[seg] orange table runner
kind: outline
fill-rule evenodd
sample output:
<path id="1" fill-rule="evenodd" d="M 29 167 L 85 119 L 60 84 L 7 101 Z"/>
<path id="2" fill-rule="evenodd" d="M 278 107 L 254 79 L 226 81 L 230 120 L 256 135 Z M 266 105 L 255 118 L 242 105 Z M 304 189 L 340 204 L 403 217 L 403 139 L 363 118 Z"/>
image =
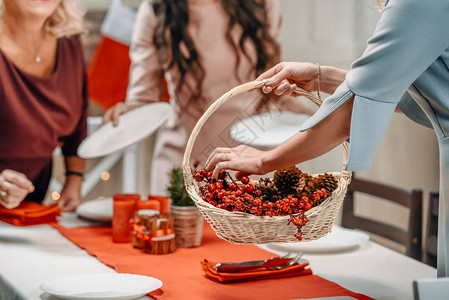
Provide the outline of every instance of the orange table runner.
<path id="1" fill-rule="evenodd" d="M 201 261 L 206 258 L 212 261 L 226 262 L 265 259 L 274 255 L 253 245 L 235 245 L 218 238 L 208 224 L 204 225 L 202 245 L 196 248 L 178 248 L 174 253 L 162 255 L 150 255 L 132 247 L 130 243 L 119 244 L 112 242 L 111 227 L 66 228 L 60 225 L 55 226 L 61 233 L 74 243 L 96 257 L 103 263 L 122 273 L 128 273 L 146 275 L 160 279 L 163 283 L 163 287 L 149 295 L 157 299 L 212 299 L 216 300 L 235 299 L 239 300 L 258 299 L 299 299 L 338 296 L 349 296 L 359 299 L 373 299 L 364 295 L 352 292 L 332 282 L 315 275 L 310 275 L 285 278 L 265 279 L 254 281 L 223 284 L 214 281 L 206 277 L 201 267 Z"/>

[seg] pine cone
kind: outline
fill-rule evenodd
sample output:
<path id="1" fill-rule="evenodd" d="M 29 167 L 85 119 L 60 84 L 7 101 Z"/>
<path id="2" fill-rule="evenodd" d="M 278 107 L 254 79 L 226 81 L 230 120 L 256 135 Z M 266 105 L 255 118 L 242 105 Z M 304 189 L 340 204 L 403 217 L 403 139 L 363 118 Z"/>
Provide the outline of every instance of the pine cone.
<path id="1" fill-rule="evenodd" d="M 311 176 L 310 176 L 306 173 L 302 173 L 300 178 L 299 181 L 298 185 L 296 189 L 297 191 L 297 195 L 298 195 L 302 194 L 303 190 L 305 187 L 307 183 L 307 182 Z"/>
<path id="2" fill-rule="evenodd" d="M 318 177 L 319 183 L 317 189 L 321 189 L 324 188 L 329 196 L 338 186 L 338 183 L 335 177 L 331 174 L 326 173 L 323 175 L 319 175 Z"/>
<path id="3" fill-rule="evenodd" d="M 305 185 L 301 193 L 303 195 L 311 195 L 317 190 L 319 185 L 319 181 L 318 178 L 310 176 L 308 176 L 305 182 Z"/>
<path id="4" fill-rule="evenodd" d="M 279 195 L 279 193 L 276 187 L 271 179 L 267 178 L 260 178 L 258 182 L 255 185 L 255 189 L 259 189 L 262 193 L 262 195 L 261 199 L 264 201 L 268 200 L 269 201 L 273 201 L 273 196 L 275 196 Z"/>
<path id="5" fill-rule="evenodd" d="M 338 186 L 338 182 L 332 174 L 325 173 L 324 175 L 318 175 L 318 177 L 313 177 L 309 176 L 309 177 L 306 181 L 306 183 L 301 193 L 303 195 L 311 195 L 316 191 L 324 188 L 329 196 Z"/>
<path id="6" fill-rule="evenodd" d="M 288 168 L 277 170 L 274 175 L 273 181 L 280 194 L 284 197 L 290 195 L 294 195 L 294 196 L 298 195 L 298 189 L 300 182 L 301 176 L 303 173 L 295 166 L 293 166 Z"/>

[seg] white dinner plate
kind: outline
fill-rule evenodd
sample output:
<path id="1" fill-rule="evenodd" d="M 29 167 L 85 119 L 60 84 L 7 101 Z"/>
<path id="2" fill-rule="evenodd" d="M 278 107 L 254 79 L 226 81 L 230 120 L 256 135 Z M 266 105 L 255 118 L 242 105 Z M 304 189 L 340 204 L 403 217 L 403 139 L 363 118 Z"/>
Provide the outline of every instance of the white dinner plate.
<path id="1" fill-rule="evenodd" d="M 64 299 L 91 300 L 116 300 L 135 299 L 162 287 L 162 282 L 158 279 L 151 277 L 140 275 L 116 273 L 102 273 L 98 274 L 72 275 L 51 280 L 40 285 L 40 289 L 45 292 Z"/>
<path id="2" fill-rule="evenodd" d="M 278 250 L 290 252 L 319 253 L 336 252 L 351 249 L 369 240 L 370 238 L 368 234 L 357 230 L 343 228 L 337 225 L 334 225 L 332 231 L 327 235 L 317 240 L 305 242 L 281 243 L 271 243 L 266 246 L 274 250 Z"/>
<path id="3" fill-rule="evenodd" d="M 247 145 L 272 148 L 277 146 L 291 137 L 299 131 L 301 126 L 310 116 L 306 114 L 299 114 L 288 111 L 273 111 L 252 116 L 237 123 L 230 129 L 230 135 L 234 140 Z"/>
<path id="4" fill-rule="evenodd" d="M 98 199 L 86 201 L 82 203 L 77 207 L 76 211 L 77 215 L 90 220 L 107 222 L 112 220 L 113 212 L 113 198 L 101 198 L 103 199 Z"/>
<path id="5" fill-rule="evenodd" d="M 139 107 L 119 116 L 119 125 L 113 126 L 112 122 L 108 122 L 87 137 L 80 145 L 78 149 L 78 155 L 83 158 L 92 158 L 104 156 L 125 148 L 135 143 L 140 141 L 154 132 L 165 123 L 168 118 L 171 108 L 169 104 L 164 102 L 156 102 Z"/>

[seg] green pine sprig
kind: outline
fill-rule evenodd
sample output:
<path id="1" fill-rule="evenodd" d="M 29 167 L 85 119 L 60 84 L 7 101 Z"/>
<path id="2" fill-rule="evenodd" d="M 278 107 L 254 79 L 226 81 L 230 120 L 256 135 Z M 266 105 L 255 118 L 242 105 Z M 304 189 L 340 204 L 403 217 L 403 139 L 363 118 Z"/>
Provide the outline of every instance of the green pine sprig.
<path id="1" fill-rule="evenodd" d="M 174 168 L 171 172 L 171 179 L 170 184 L 167 188 L 167 190 L 170 194 L 172 201 L 172 205 L 179 206 L 193 206 L 194 202 L 189 196 L 186 189 L 183 179 L 183 173 L 181 168 Z"/>

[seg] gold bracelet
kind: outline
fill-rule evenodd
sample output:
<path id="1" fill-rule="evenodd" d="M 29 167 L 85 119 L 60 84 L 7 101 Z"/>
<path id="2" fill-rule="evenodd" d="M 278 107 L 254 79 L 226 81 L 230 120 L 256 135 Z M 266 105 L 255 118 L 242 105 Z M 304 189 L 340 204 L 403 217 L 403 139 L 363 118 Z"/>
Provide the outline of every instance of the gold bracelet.
<path id="1" fill-rule="evenodd" d="M 317 67 L 317 96 L 321 101 L 320 88 L 320 81 L 321 73 L 320 64 L 318 63 L 316 63 Z"/>

